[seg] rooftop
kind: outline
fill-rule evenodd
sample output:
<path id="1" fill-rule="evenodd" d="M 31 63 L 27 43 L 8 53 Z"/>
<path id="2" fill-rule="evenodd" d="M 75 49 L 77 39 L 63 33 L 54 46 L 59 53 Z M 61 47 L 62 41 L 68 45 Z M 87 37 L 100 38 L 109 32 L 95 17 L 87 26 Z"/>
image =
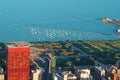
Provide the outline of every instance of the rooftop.
<path id="1" fill-rule="evenodd" d="M 30 47 L 30 44 L 29 44 L 25 42 L 18 42 L 13 45 L 9 45 L 6 47 L 11 48 L 19 48 L 17 47 L 21 48 L 25 47 L 26 48 Z"/>

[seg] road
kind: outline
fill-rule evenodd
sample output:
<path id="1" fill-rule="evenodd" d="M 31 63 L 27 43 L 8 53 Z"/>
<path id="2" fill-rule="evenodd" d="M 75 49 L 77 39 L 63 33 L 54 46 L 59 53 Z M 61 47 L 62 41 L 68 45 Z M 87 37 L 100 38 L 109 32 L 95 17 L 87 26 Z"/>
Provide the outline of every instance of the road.
<path id="1" fill-rule="evenodd" d="M 83 57 L 90 57 L 92 55 L 88 55 L 88 54 L 84 52 L 80 49 L 76 47 L 72 44 L 72 48 L 82 53 L 81 54 L 80 56 Z"/>
<path id="2" fill-rule="evenodd" d="M 81 52 L 81 56 L 88 57 L 89 57 L 93 55 L 88 55 L 88 53 L 86 53 L 80 49 L 75 46 L 71 43 L 73 49 L 74 49 Z M 106 65 L 96 60 L 97 64 L 102 67 L 104 68 L 108 66 L 109 65 Z"/>
<path id="3" fill-rule="evenodd" d="M 73 45 L 72 44 L 72 48 L 82 53 L 80 54 L 82 55 L 76 55 L 64 56 L 55 56 L 56 59 L 62 59 L 75 58 L 76 56 L 79 57 L 90 57 L 92 55 L 89 55 L 78 48 Z M 54 50 L 53 49 L 49 49 L 50 52 L 54 52 Z"/>

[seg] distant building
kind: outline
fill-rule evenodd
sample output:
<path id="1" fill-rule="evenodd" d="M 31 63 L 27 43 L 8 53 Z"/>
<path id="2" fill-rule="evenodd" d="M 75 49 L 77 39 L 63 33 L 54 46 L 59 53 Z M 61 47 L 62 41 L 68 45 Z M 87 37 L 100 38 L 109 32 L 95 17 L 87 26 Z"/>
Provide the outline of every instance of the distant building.
<path id="1" fill-rule="evenodd" d="M 6 74 L 7 80 L 29 80 L 30 76 L 30 48 L 27 46 L 18 45 L 14 46 L 8 46 L 7 51 L 7 61 Z"/>
<path id="2" fill-rule="evenodd" d="M 68 78 L 68 73 L 70 73 L 66 71 L 62 73 L 63 80 L 67 80 Z"/>
<path id="3" fill-rule="evenodd" d="M 56 62 L 56 61 L 55 57 L 49 54 L 50 55 L 46 58 L 46 62 L 48 66 L 48 73 L 50 73 L 55 72 Z"/>
<path id="4" fill-rule="evenodd" d="M 63 76 L 62 73 L 55 73 L 54 78 L 54 80 L 63 80 Z"/>
<path id="5" fill-rule="evenodd" d="M 59 80 L 59 75 L 58 77 L 56 73 L 54 76 L 54 80 Z"/>
<path id="6" fill-rule="evenodd" d="M 30 80 L 40 80 L 40 75 L 42 71 L 43 70 L 37 69 L 31 71 L 32 73 L 32 79 Z"/>
<path id="7" fill-rule="evenodd" d="M 97 67 L 96 65 L 96 70 L 100 75 L 101 76 L 105 76 L 105 69 L 104 69 L 100 67 Z"/>
<path id="8" fill-rule="evenodd" d="M 5 77 L 3 73 L 0 73 L 0 80 L 5 80 L 4 77 Z"/>
<path id="9" fill-rule="evenodd" d="M 105 80 L 106 72 L 107 71 L 103 68 L 98 66 L 95 67 L 95 72 L 93 73 L 95 78 L 95 79 L 100 80 Z"/>
<path id="10" fill-rule="evenodd" d="M 93 78 L 90 72 L 90 69 L 79 69 L 78 71 L 80 76 L 80 80 L 93 80 Z"/>
<path id="11" fill-rule="evenodd" d="M 77 69 L 74 73 L 71 71 L 59 71 L 61 72 L 57 71 L 59 72 L 56 71 L 54 79 L 55 80 L 96 80 L 98 79 L 94 79 L 92 75 L 91 74 L 91 70 L 89 69 Z"/>
<path id="12" fill-rule="evenodd" d="M 116 66 L 112 66 L 107 70 L 106 75 L 107 79 L 110 80 L 119 80 L 119 70 Z"/>
<path id="13" fill-rule="evenodd" d="M 120 75 L 120 69 L 117 69 L 117 73 L 119 77 Z"/>
<path id="14" fill-rule="evenodd" d="M 5 78 L 4 72 L 2 67 L 0 67 L 0 80 L 5 80 L 5 79 L 4 76 Z"/>
<path id="15" fill-rule="evenodd" d="M 76 74 L 75 76 L 71 71 L 68 73 L 68 75 L 67 79 L 70 80 L 76 80 L 77 78 Z"/>
<path id="16" fill-rule="evenodd" d="M 66 71 L 62 73 L 63 75 L 63 80 L 77 80 L 77 76 L 76 76 L 70 71 Z"/>
<path id="17" fill-rule="evenodd" d="M 77 80 L 77 76 L 70 71 L 64 71 L 60 73 L 55 73 L 54 80 Z"/>
<path id="18" fill-rule="evenodd" d="M 50 80 L 54 78 L 54 76 L 56 65 L 56 61 L 55 57 L 50 54 L 49 54 L 47 58 L 46 59 L 46 63 L 47 67 L 46 65 L 47 75 L 46 73 L 47 77 L 47 80 Z"/>

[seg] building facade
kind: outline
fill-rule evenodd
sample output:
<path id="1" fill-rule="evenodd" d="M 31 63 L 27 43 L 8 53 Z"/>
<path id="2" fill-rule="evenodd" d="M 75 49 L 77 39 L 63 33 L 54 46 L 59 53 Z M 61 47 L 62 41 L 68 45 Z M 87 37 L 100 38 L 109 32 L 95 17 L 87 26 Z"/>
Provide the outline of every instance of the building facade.
<path id="1" fill-rule="evenodd" d="M 56 61 L 55 57 L 49 54 L 45 60 L 46 62 L 46 74 L 47 72 L 46 77 L 47 79 L 45 80 L 53 80 L 55 73 L 54 75 L 56 66 Z"/>
<path id="2" fill-rule="evenodd" d="M 1 74 L 0 72 L 0 80 L 6 80 L 4 78 L 4 74 L 3 73 Z"/>
<path id="3" fill-rule="evenodd" d="M 32 79 L 30 80 L 40 80 L 40 75 L 42 72 L 43 71 L 39 69 L 36 69 L 31 71 L 32 73 Z"/>
<path id="4" fill-rule="evenodd" d="M 30 48 L 29 47 L 21 46 L 17 47 L 19 46 L 13 46 L 15 47 L 12 46 L 10 47 L 8 47 L 7 50 L 7 68 L 6 66 L 7 70 L 6 68 L 7 72 L 6 70 L 6 76 L 7 80 L 29 80 L 30 76 Z"/>
<path id="5" fill-rule="evenodd" d="M 5 80 L 4 77 L 5 77 L 4 72 L 2 67 L 0 65 L 0 80 Z"/>
<path id="6" fill-rule="evenodd" d="M 78 73 L 79 73 L 80 80 L 93 80 L 93 76 L 91 74 L 91 70 L 89 69 L 78 69 Z"/>

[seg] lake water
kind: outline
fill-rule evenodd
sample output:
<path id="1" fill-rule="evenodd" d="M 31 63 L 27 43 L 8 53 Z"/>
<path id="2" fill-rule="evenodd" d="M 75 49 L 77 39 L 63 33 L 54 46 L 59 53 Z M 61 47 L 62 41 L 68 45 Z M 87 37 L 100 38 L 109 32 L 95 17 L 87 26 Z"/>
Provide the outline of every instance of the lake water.
<path id="1" fill-rule="evenodd" d="M 40 41 L 59 40 L 64 40 L 68 39 L 77 40 L 85 40 L 83 39 L 92 40 L 102 40 L 100 39 L 108 40 L 113 39 L 120 39 L 120 35 L 115 35 L 115 30 L 119 28 L 114 25 L 108 24 L 100 22 L 99 21 L 100 18 L 108 17 L 116 19 L 120 19 L 120 9 L 119 11 L 120 5 L 120 0 L 0 0 L 0 42 L 22 41 Z"/>

